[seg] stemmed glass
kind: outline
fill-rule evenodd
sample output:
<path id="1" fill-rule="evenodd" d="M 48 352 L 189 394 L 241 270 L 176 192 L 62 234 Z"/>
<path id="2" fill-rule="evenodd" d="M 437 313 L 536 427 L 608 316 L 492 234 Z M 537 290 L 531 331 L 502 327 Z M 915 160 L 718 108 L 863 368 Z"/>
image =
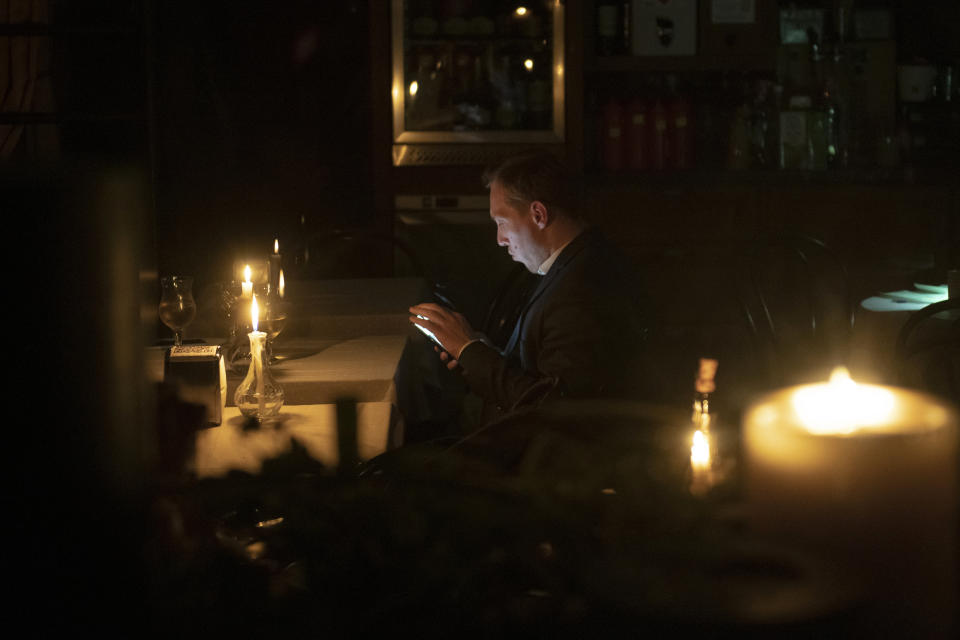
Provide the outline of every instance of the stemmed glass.
<path id="1" fill-rule="evenodd" d="M 193 321 L 196 315 L 196 306 L 192 292 L 193 278 L 188 276 L 168 276 L 160 279 L 162 292 L 159 307 L 159 316 L 162 322 L 174 332 L 174 344 L 178 347 L 182 345 L 182 339 L 183 329 Z"/>
<path id="2" fill-rule="evenodd" d="M 260 322 L 260 330 L 267 333 L 266 351 L 265 355 L 268 361 L 272 363 L 278 361 L 274 356 L 273 345 L 274 341 L 282 331 L 286 323 L 287 315 L 287 309 L 282 300 L 274 297 L 270 297 L 266 299 Z"/>

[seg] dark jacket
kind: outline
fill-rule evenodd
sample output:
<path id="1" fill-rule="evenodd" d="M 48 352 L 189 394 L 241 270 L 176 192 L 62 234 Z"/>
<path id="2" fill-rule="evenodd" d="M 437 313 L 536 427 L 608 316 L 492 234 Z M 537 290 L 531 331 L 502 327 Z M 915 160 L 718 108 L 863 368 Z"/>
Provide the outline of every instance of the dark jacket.
<path id="1" fill-rule="evenodd" d="M 633 272 L 624 258 L 596 228 L 584 231 L 564 249 L 537 287 L 522 313 L 513 337 L 503 352 L 481 342 L 469 344 L 459 358 L 465 378 L 472 391 L 502 414 L 524 406 L 538 403 L 547 397 L 629 397 L 635 388 L 643 347 L 648 330 L 642 295 Z"/>

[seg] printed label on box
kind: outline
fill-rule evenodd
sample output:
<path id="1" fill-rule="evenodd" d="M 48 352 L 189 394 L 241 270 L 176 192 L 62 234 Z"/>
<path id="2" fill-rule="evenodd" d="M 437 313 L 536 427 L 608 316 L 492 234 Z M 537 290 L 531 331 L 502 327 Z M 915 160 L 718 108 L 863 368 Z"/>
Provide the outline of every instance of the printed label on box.
<path id="1" fill-rule="evenodd" d="M 216 358 L 219 354 L 219 345 L 183 345 L 171 347 L 170 352 L 171 357 L 181 358 L 188 357 Z"/>

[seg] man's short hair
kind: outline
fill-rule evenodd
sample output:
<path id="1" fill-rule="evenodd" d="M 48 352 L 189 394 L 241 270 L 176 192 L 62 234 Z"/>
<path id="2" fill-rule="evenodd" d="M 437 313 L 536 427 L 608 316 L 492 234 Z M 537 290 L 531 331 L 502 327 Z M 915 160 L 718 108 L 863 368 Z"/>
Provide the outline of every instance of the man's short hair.
<path id="1" fill-rule="evenodd" d="M 505 189 L 508 200 L 522 208 L 534 201 L 540 201 L 561 214 L 577 217 L 580 212 L 580 203 L 578 185 L 575 176 L 556 155 L 544 150 L 531 150 L 510 156 L 485 171 L 483 177 L 484 184 L 488 189 L 495 180 Z"/>

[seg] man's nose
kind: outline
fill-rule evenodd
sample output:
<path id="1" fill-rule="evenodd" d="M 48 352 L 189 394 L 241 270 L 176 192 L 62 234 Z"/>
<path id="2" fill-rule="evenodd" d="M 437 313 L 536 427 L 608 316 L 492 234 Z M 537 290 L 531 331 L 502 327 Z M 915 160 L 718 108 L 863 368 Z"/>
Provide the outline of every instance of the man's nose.
<path id="1" fill-rule="evenodd" d="M 501 235 L 500 231 L 498 229 L 497 236 L 497 243 L 498 245 L 503 247 L 507 246 L 507 241 L 505 237 Z"/>

